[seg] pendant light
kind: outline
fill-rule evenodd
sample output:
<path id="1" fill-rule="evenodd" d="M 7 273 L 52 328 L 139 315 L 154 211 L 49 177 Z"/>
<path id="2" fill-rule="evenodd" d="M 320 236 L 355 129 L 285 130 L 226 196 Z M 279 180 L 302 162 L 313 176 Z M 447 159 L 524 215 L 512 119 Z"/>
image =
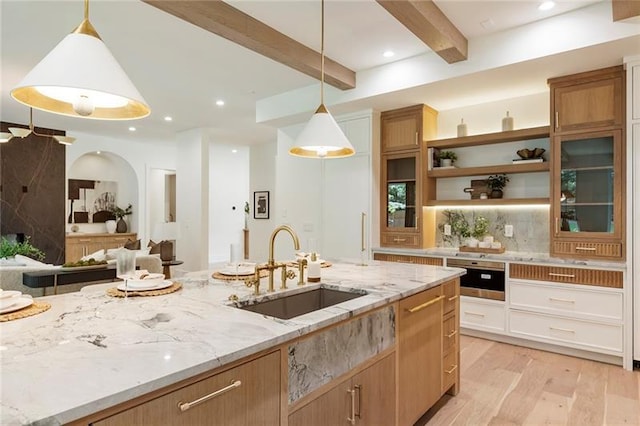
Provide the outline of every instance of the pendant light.
<path id="1" fill-rule="evenodd" d="M 30 113 L 29 128 L 27 129 L 20 127 L 9 127 L 8 129 L 10 133 L 1 132 L 0 137 L 0 143 L 7 142 L 14 137 L 24 138 L 32 134 L 41 137 L 50 137 L 52 138 L 61 144 L 66 145 L 72 145 L 76 138 L 67 136 L 42 134 L 36 132 L 33 122 L 33 110 L 34 109 L 30 108 Z"/>
<path id="2" fill-rule="evenodd" d="M 84 19 L 76 29 L 65 37 L 54 49 L 37 64 L 11 92 L 11 96 L 18 101 L 30 107 L 53 113 L 76 117 L 110 120 L 122 120 L 143 118 L 150 114 L 150 108 L 101 39 L 89 20 L 89 2 L 84 0 Z"/>
<path id="3" fill-rule="evenodd" d="M 347 157 L 355 154 L 355 150 L 342 131 L 335 120 L 328 111 L 324 103 L 324 0 L 321 0 L 321 6 L 322 14 L 321 23 L 321 78 L 320 82 L 321 102 L 318 108 L 298 137 L 294 145 L 289 151 L 290 155 L 309 158 L 338 158 Z"/>

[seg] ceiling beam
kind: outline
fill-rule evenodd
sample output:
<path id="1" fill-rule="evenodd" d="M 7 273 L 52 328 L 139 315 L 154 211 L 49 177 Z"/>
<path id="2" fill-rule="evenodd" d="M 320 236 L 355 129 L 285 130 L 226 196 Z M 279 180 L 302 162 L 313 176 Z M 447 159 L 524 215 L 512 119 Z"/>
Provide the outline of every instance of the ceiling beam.
<path id="1" fill-rule="evenodd" d="M 211 1 L 175 0 L 171 1 L 163 0 L 141 0 L 163 11 L 269 58 L 319 80 L 321 75 L 320 53 L 296 41 L 237 9 L 219 0 Z M 325 74 L 324 79 L 326 83 L 343 90 L 355 88 L 355 72 L 325 56 Z"/>
<path id="2" fill-rule="evenodd" d="M 386 10 L 415 35 L 448 63 L 453 63 L 466 60 L 468 53 L 468 41 L 464 36 L 431 0 L 375 0 Z"/>
<path id="3" fill-rule="evenodd" d="M 640 16 L 640 1 L 636 0 L 612 0 L 612 9 L 613 21 L 615 22 L 629 18 Z"/>

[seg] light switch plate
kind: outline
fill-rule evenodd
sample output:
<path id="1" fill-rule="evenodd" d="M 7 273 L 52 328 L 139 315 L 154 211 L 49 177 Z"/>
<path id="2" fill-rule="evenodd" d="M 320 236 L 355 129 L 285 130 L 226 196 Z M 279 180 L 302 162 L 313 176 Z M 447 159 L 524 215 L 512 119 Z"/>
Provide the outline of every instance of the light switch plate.
<path id="1" fill-rule="evenodd" d="M 513 225 L 505 225 L 504 232 L 505 237 L 513 237 Z"/>
<path id="2" fill-rule="evenodd" d="M 447 236 L 451 236 L 451 225 L 449 224 L 445 224 L 444 227 L 444 235 Z"/>

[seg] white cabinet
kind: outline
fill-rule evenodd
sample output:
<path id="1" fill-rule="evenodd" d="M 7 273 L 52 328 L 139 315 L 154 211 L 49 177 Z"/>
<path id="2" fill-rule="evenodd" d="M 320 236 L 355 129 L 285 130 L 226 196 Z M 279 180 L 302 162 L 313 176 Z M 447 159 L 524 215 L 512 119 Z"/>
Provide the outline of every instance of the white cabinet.
<path id="1" fill-rule="evenodd" d="M 506 314 L 504 302 L 488 300 L 489 299 L 474 298 L 462 296 L 460 302 L 460 327 L 468 329 L 500 333 L 504 333 L 506 329 L 506 322 L 505 318 Z"/>

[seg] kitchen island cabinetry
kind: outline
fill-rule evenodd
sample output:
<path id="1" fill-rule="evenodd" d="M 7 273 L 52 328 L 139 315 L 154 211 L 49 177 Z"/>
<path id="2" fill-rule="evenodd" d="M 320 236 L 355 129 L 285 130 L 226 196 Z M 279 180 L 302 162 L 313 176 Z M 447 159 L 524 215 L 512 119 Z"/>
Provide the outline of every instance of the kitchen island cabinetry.
<path id="1" fill-rule="evenodd" d="M 97 426 L 127 426 L 136 424 L 159 425 L 163 424 L 178 425 L 212 424 L 228 426 L 261 425 L 278 425 L 280 421 L 280 395 L 281 365 L 280 352 L 276 351 L 228 370 L 172 391 L 114 415 L 93 423 Z"/>

